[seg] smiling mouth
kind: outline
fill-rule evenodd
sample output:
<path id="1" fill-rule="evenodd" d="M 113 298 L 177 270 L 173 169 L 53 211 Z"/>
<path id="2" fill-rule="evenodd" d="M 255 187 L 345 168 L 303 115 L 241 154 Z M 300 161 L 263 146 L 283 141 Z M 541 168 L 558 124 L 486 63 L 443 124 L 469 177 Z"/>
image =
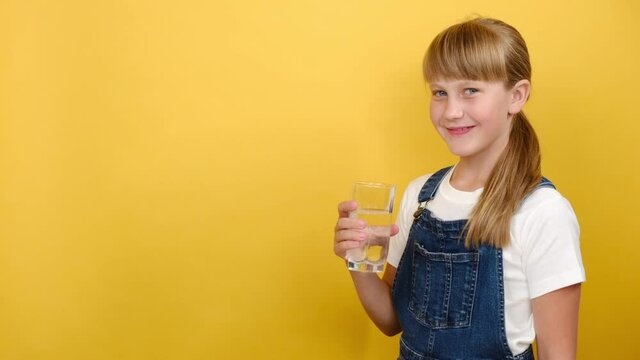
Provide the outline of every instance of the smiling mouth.
<path id="1" fill-rule="evenodd" d="M 467 133 L 473 128 L 476 126 L 465 126 L 467 127 L 462 127 L 446 128 L 448 132 L 452 135 L 463 135 Z"/>

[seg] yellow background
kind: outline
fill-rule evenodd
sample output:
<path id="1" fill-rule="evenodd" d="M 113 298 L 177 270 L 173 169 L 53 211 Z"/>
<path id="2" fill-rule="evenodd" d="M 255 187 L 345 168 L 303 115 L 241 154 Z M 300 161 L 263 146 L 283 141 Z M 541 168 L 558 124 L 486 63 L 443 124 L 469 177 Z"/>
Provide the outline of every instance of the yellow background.
<path id="1" fill-rule="evenodd" d="M 397 183 L 401 191 L 411 179 L 455 161 L 430 126 L 420 64 L 425 48 L 437 31 L 474 13 L 501 18 L 520 29 L 528 43 L 533 61 L 533 95 L 526 109 L 542 141 L 544 172 L 573 204 L 582 226 L 582 249 L 588 280 L 583 289 L 578 359 L 631 359 L 640 357 L 636 336 L 640 330 L 639 290 L 640 234 L 638 214 L 640 175 L 638 86 L 640 79 L 640 7 L 636 1 L 420 1 L 142 1 L 4 0 L 0 2 L 0 359 L 390 359 L 397 355 L 397 338 L 386 338 L 372 326 L 360 306 L 343 262 L 332 254 L 332 231 L 338 201 L 349 197 L 353 180 L 375 180 Z"/>

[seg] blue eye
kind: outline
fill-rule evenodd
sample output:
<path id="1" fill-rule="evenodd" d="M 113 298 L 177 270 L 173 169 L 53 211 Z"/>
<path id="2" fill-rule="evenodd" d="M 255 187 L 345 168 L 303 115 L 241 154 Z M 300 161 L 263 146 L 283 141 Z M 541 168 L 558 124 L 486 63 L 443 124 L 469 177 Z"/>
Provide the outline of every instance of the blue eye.
<path id="1" fill-rule="evenodd" d="M 465 88 L 464 94 L 467 95 L 472 95 L 478 92 L 478 89 L 474 88 L 467 88 L 466 90 Z"/>
<path id="2" fill-rule="evenodd" d="M 446 96 L 446 92 L 442 90 L 435 90 L 433 91 L 432 92 L 433 96 L 440 97 Z"/>

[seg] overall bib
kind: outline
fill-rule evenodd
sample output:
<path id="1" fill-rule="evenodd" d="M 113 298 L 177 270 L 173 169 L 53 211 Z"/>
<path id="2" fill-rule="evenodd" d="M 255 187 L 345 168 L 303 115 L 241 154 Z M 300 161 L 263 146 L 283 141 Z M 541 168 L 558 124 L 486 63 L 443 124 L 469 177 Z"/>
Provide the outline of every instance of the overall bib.
<path id="1" fill-rule="evenodd" d="M 443 360 L 448 359 L 481 360 L 535 360 L 531 346 L 521 354 L 513 355 L 508 345 L 505 328 L 502 250 L 485 244 L 475 249 L 465 247 L 463 230 L 467 220 L 442 221 L 434 217 L 428 209 L 424 208 L 414 221 L 410 231 L 405 249 L 398 267 L 392 290 L 394 308 L 403 330 L 400 341 L 400 360 Z M 430 201 L 435 195 L 439 184 L 451 167 L 438 171 L 429 178 L 421 190 L 418 200 L 421 203 Z M 539 186 L 553 187 L 552 183 L 543 177 Z"/>

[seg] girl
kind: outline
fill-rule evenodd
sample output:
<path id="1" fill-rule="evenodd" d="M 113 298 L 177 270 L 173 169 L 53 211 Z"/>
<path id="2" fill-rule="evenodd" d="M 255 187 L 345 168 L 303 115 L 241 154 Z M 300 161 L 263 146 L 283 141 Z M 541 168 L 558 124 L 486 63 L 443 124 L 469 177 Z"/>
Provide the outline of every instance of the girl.
<path id="1" fill-rule="evenodd" d="M 575 359 L 580 286 L 585 279 L 579 246 L 579 227 L 572 208 L 549 181 L 541 176 L 539 144 L 534 131 L 522 110 L 530 94 L 531 68 L 526 44 L 516 29 L 496 19 L 478 18 L 448 27 L 431 42 L 424 60 L 423 73 L 431 91 L 430 114 L 433 125 L 452 153 L 459 157 L 458 164 L 415 179 L 405 191 L 392 235 L 386 269 L 382 279 L 373 273 L 350 272 L 362 305 L 375 324 L 389 337 L 402 331 L 399 359 L 534 359 L 531 343 L 536 339 L 539 359 Z M 365 222 L 347 216 L 358 207 L 354 201 L 339 203 L 339 218 L 335 228 L 334 253 L 343 259 L 348 249 L 360 246 Z"/>

